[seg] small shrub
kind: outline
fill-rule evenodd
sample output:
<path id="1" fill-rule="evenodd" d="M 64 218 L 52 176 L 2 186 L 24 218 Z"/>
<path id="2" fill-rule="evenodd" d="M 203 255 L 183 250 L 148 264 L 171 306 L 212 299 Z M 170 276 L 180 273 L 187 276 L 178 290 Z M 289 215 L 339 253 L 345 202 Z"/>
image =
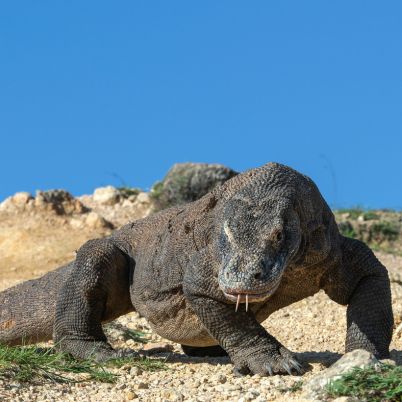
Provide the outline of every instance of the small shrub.
<path id="1" fill-rule="evenodd" d="M 117 189 L 120 193 L 120 195 L 124 198 L 128 198 L 131 196 L 136 196 L 142 191 L 138 188 L 122 187 L 118 187 Z"/>
<path id="2" fill-rule="evenodd" d="M 347 222 L 340 222 L 338 225 L 339 231 L 343 236 L 353 238 L 357 238 L 357 234 L 352 225 L 350 222 L 346 221 Z"/>
<path id="3" fill-rule="evenodd" d="M 399 228 L 394 223 L 386 221 L 382 221 L 384 222 L 379 222 L 372 225 L 370 229 L 370 240 L 379 243 L 386 241 L 394 241 L 398 238 L 399 234 Z"/>
<path id="4" fill-rule="evenodd" d="M 159 181 L 155 183 L 151 189 L 150 193 L 150 197 L 154 199 L 155 200 L 159 200 L 163 192 L 163 182 Z"/>
<path id="5" fill-rule="evenodd" d="M 341 378 L 331 382 L 327 385 L 326 390 L 328 397 L 334 398 L 342 396 L 349 396 L 357 398 L 360 401 L 381 402 L 379 401 L 398 402 L 402 401 L 402 367 L 387 365 L 379 365 L 379 366 L 364 368 L 356 368 L 349 372 L 344 374 Z"/>
<path id="6" fill-rule="evenodd" d="M 363 213 L 363 219 L 366 221 L 372 220 L 379 219 L 379 215 L 373 211 L 367 211 Z"/>

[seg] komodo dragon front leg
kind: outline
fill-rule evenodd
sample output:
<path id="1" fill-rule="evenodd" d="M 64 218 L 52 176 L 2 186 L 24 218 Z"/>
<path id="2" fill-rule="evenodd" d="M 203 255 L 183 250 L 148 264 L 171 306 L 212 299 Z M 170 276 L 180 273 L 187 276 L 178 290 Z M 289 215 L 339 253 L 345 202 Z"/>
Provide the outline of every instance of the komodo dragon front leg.
<path id="1" fill-rule="evenodd" d="M 73 270 L 61 290 L 57 302 L 54 329 L 54 341 L 60 349 L 69 353 L 78 358 L 87 358 L 91 357 L 97 360 L 105 360 L 122 355 L 113 349 L 108 342 L 102 328 L 102 322 L 109 321 L 134 310 L 129 295 L 130 262 L 127 256 L 109 238 L 87 241 L 78 251 Z"/>
<path id="2" fill-rule="evenodd" d="M 331 299 L 343 305 L 347 305 L 347 333 L 345 347 L 346 352 L 358 349 L 362 349 L 372 352 L 377 358 L 387 358 L 389 354 L 389 346 L 392 337 L 393 319 L 391 299 L 390 283 L 386 269 L 378 260 L 370 249 L 363 243 L 355 239 L 343 238 L 342 243 L 342 261 L 337 268 L 331 270 L 324 285 L 324 289 Z"/>
<path id="3" fill-rule="evenodd" d="M 301 373 L 301 366 L 290 351 L 264 329 L 258 322 L 251 311 L 240 310 L 235 312 L 234 304 L 228 304 L 220 290 L 210 262 L 206 252 L 201 252 L 194 257 L 184 277 L 183 291 L 191 307 L 211 335 L 229 355 L 235 367 L 235 373 L 242 374 L 250 373 L 265 375 L 270 375 L 274 373 L 287 372 L 291 375 L 292 369 Z"/>

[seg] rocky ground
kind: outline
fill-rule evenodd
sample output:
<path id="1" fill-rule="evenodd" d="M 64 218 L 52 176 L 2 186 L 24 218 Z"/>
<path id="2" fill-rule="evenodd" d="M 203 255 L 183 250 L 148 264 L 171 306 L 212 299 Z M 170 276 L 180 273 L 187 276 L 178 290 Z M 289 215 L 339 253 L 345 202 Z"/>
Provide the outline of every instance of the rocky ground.
<path id="1" fill-rule="evenodd" d="M 141 349 L 144 345 L 126 337 L 127 328 L 146 332 L 150 344 L 146 347 L 156 352 L 155 357 L 166 359 L 167 369 L 156 372 L 147 372 L 128 365 L 114 371 L 119 375 L 116 385 L 93 382 L 66 384 L 26 385 L 0 380 L 0 400 L 27 401 L 137 401 L 244 401 L 301 400 L 300 381 L 307 382 L 316 374 L 337 360 L 342 355 L 345 333 L 345 308 L 337 305 L 320 292 L 316 295 L 275 313 L 264 325 L 275 336 L 309 365 L 309 370 L 302 376 L 245 377 L 239 378 L 232 376 L 232 366 L 227 358 L 189 358 L 182 353 L 179 346 L 152 334 L 146 321 L 135 313 L 122 317 L 108 325 L 107 331 L 113 345 L 117 347 Z M 74 258 L 74 251 L 88 239 L 106 235 L 127 221 L 145 217 L 155 209 L 154 199 L 146 193 L 121 191 L 109 187 L 96 190 L 94 194 L 75 198 L 62 191 L 40 192 L 34 197 L 26 193 L 19 193 L 0 203 L 0 291 L 24 280 L 34 278 Z M 402 257 L 378 251 L 378 257 L 388 269 L 392 281 L 393 303 L 396 329 L 391 346 L 393 359 L 402 365 Z M 152 347 L 163 347 L 158 351 Z"/>

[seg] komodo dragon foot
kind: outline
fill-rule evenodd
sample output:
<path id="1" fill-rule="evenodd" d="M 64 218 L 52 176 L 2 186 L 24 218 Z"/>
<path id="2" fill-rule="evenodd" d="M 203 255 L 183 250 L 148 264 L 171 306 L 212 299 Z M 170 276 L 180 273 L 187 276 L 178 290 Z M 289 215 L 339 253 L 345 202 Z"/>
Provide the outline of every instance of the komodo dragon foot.
<path id="1" fill-rule="evenodd" d="M 283 346 L 279 346 L 278 348 L 270 348 L 266 350 L 261 350 L 262 347 L 252 348 L 246 356 L 240 355 L 232 358 L 234 365 L 234 374 L 237 376 L 241 376 L 251 374 L 269 375 L 271 376 L 275 374 L 286 373 L 290 375 L 297 374 L 303 374 L 304 370 L 302 366 L 292 353 Z"/>

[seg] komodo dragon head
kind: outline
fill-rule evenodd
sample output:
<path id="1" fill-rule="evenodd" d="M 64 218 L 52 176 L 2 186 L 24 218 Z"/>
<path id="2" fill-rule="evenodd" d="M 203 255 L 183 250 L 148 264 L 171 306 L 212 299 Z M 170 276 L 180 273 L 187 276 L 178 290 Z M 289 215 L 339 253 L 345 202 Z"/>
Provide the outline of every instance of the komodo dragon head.
<path id="1" fill-rule="evenodd" d="M 301 239 L 300 220 L 293 206 L 292 198 L 287 195 L 278 195 L 268 189 L 261 188 L 257 189 L 253 186 L 238 193 L 227 201 L 221 217 L 221 226 L 219 244 L 222 260 L 218 275 L 219 285 L 227 299 L 236 302 L 236 311 L 240 302 L 246 303 L 246 310 L 249 302 L 256 302 L 265 300 L 275 292 L 279 285 L 284 271 L 290 259 L 298 250 Z"/>

